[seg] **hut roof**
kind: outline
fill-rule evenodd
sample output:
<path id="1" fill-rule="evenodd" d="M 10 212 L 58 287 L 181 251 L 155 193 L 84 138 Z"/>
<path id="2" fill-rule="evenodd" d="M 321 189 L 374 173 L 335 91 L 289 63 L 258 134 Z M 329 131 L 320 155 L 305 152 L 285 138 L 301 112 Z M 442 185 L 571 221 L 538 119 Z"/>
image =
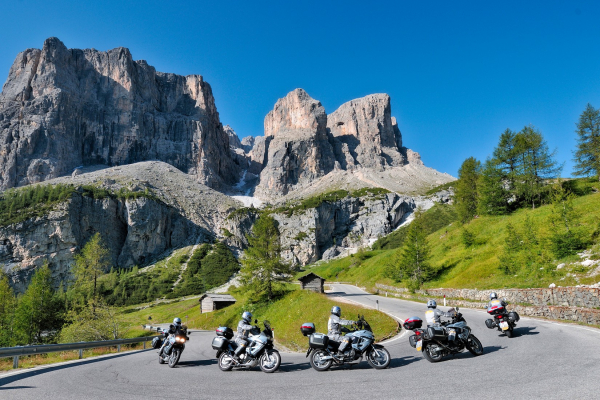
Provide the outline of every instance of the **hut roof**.
<path id="1" fill-rule="evenodd" d="M 315 277 L 325 281 L 325 279 L 312 272 L 310 272 L 310 273 L 298 279 L 299 281 L 304 282 L 314 278 Z"/>
<path id="2" fill-rule="evenodd" d="M 236 300 L 233 296 L 226 294 L 221 294 L 207 293 L 203 295 L 202 295 L 199 300 L 200 302 L 204 299 L 208 297 L 214 302 L 224 302 L 222 301 L 229 302 L 236 302 Z"/>

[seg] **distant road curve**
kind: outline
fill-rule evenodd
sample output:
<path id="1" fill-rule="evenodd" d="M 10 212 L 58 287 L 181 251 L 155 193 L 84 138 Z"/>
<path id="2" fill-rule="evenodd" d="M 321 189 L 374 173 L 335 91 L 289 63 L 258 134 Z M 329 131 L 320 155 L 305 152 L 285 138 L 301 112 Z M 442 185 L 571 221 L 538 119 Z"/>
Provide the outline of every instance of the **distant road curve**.
<path id="1" fill-rule="evenodd" d="M 476 358 L 467 352 L 432 365 L 408 345 L 407 335 L 386 344 L 393 358 L 390 369 L 375 371 L 364 362 L 353 368 L 337 368 L 321 373 L 312 370 L 304 354 L 283 353 L 281 371 L 274 374 L 265 374 L 259 370 L 223 372 L 219 370 L 211 348 L 212 332 L 193 332 L 178 367 L 173 369 L 158 364 L 156 352 L 152 350 L 89 360 L 0 376 L 0 399 L 97 399 L 118 398 L 137 399 L 160 398 L 213 399 L 218 398 L 303 399 L 392 399 L 424 396 L 445 399 L 592 399 L 600 397 L 597 378 L 600 374 L 600 330 L 579 326 L 532 319 L 523 317 L 511 339 L 485 327 L 486 312 L 462 308 L 463 315 L 485 347 L 485 354 Z M 414 315 L 424 317 L 424 304 L 372 295 L 350 285 L 333 284 L 334 294 L 371 307 L 379 300 L 380 309 L 403 319 Z M 356 316 L 343 314 L 348 319 Z M 327 327 L 316 327 L 321 332 Z M 278 321 L 272 321 L 275 328 Z"/>

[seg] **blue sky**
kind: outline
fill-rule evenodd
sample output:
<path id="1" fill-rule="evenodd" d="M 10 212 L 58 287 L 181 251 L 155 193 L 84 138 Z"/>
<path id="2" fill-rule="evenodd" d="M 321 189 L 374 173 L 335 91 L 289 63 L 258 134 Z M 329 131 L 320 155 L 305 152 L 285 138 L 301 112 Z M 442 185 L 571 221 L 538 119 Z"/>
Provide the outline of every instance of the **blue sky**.
<path id="1" fill-rule="evenodd" d="M 386 2 L 348 1 L 258 2 L 238 1 L 55 1 L 5 0 L 0 3 L 0 80 L 4 81 L 17 53 L 29 47 L 41 48 L 45 37 L 57 36 L 70 48 L 93 48 L 105 50 L 120 46 L 129 47 L 135 59 L 144 59 L 161 71 L 182 74 L 201 74 L 212 86 L 222 123 L 229 124 L 242 136 L 262 134 L 264 117 L 278 99 L 299 86 L 321 102 L 329 114 L 346 101 L 373 93 L 387 92 L 392 97 L 392 112 L 398 119 L 406 146 L 420 153 L 426 165 L 456 175 L 461 162 L 470 155 L 482 160 L 490 154 L 501 132 L 507 128 L 518 130 L 529 123 L 541 130 L 560 162 L 565 162 L 564 177 L 571 174 L 576 121 L 588 102 L 600 108 L 600 1 L 471 1 L 394 1 Z"/>

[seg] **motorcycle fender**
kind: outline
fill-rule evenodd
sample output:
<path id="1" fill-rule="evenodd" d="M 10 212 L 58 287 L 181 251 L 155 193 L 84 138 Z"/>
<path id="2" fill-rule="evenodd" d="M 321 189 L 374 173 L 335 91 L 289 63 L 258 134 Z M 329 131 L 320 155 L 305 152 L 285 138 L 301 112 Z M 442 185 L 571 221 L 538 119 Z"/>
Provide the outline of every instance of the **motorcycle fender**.
<path id="1" fill-rule="evenodd" d="M 309 347 L 309 348 L 306 354 L 306 358 L 307 356 L 308 358 L 311 353 L 313 349 Z"/>
<path id="2" fill-rule="evenodd" d="M 384 347 L 383 345 L 377 344 L 372 344 L 372 347 L 376 349 L 383 349 Z"/>

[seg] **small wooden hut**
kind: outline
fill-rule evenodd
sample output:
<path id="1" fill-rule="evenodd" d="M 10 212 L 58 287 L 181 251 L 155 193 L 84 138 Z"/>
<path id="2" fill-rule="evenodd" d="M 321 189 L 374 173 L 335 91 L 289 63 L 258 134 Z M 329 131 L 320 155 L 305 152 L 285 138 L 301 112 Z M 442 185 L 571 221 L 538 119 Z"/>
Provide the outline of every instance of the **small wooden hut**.
<path id="1" fill-rule="evenodd" d="M 302 289 L 307 290 L 311 290 L 318 293 L 324 293 L 324 285 L 325 279 L 319 276 L 312 272 L 298 279 L 300 281 Z"/>
<path id="2" fill-rule="evenodd" d="M 221 309 L 230 305 L 235 304 L 236 300 L 233 296 L 225 294 L 220 294 L 208 293 L 201 296 L 199 300 L 200 304 L 201 313 L 211 312 L 217 310 Z"/>

